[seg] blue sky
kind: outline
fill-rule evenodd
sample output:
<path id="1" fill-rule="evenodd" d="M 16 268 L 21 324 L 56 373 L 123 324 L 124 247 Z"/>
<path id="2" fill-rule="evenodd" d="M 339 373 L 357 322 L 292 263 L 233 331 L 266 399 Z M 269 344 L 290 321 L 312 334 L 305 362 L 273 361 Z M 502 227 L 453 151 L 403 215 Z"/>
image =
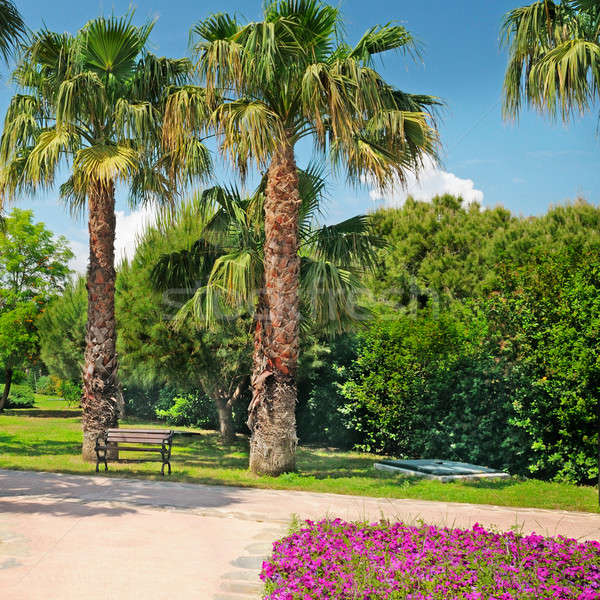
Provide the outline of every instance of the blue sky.
<path id="1" fill-rule="evenodd" d="M 519 215 L 542 214 L 549 206 L 582 196 L 595 204 L 600 203 L 599 137 L 596 132 L 598 110 L 566 126 L 526 110 L 516 124 L 502 121 L 500 99 L 507 54 L 497 46 L 502 14 L 521 3 L 517 0 L 423 0 L 419 2 L 372 0 L 368 2 L 347 0 L 339 4 L 345 19 L 347 37 L 354 42 L 367 27 L 393 20 L 404 24 L 422 44 L 422 62 L 416 63 L 399 54 L 389 56 L 380 69 L 389 81 L 405 91 L 431 93 L 447 102 L 440 126 L 443 149 L 441 169 L 427 169 L 420 184 L 413 182 L 408 190 L 424 198 L 440 191 L 459 192 L 488 206 L 502 204 Z M 194 22 L 214 12 L 228 11 L 250 19 L 260 18 L 261 1 L 207 0 L 201 3 L 188 0 L 151 0 L 131 4 L 125 1 L 57 0 L 47 3 L 34 0 L 15 0 L 28 25 L 35 30 L 44 23 L 52 30 L 74 32 L 88 20 L 100 14 L 122 14 L 131 6 L 136 7 L 136 22 L 158 18 L 151 40 L 152 50 L 159 55 L 186 56 L 189 29 Z M 86 223 L 73 221 L 56 200 L 56 193 L 49 193 L 33 198 L 23 198 L 18 205 L 34 209 L 36 218 L 70 239 L 80 257 L 79 268 L 85 263 Z M 368 188 L 347 187 L 343 181 L 331 181 L 328 219 L 332 221 L 367 211 L 382 203 L 401 202 L 405 194 L 400 192 L 383 197 Z M 131 247 L 135 232 L 147 216 L 146 212 L 131 212 L 120 197 L 117 253 Z M 0 99 L 0 112 L 4 114 L 11 92 L 4 69 Z M 301 164 L 310 158 L 310 150 L 298 148 L 298 159 Z"/>

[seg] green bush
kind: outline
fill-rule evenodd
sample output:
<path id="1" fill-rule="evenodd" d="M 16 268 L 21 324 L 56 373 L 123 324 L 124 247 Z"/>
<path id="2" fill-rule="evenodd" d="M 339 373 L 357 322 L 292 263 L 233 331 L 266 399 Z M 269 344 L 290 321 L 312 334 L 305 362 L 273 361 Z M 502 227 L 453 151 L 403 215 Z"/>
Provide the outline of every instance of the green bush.
<path id="1" fill-rule="evenodd" d="M 32 408 L 35 404 L 35 396 L 33 390 L 27 386 L 21 385 L 12 385 L 7 402 L 6 408 L 18 409 L 25 408 Z"/>
<path id="2" fill-rule="evenodd" d="M 513 371 L 522 373 L 513 398 L 514 416 L 511 421 L 528 439 L 529 472 L 536 477 L 592 485 L 598 478 L 598 454 L 597 403 L 600 396 L 600 263 L 597 250 L 587 253 L 574 247 L 560 251 L 540 251 L 525 268 L 516 268 L 507 263 L 499 292 L 482 304 L 502 348 L 501 355 L 513 364 Z"/>
<path id="3" fill-rule="evenodd" d="M 42 376 L 37 380 L 36 387 L 36 392 L 40 394 L 47 395 L 55 395 L 55 388 L 54 383 L 50 376 Z"/>
<path id="4" fill-rule="evenodd" d="M 198 427 L 208 429 L 218 429 L 218 416 L 213 402 L 202 393 L 198 391 L 179 395 L 172 398 L 170 406 L 167 409 L 157 408 L 156 413 L 157 418 L 165 420 L 170 425 L 187 426 Z"/>
<path id="5" fill-rule="evenodd" d="M 486 344 L 486 323 L 475 311 L 460 311 L 456 308 L 438 315 L 433 311 L 424 311 L 418 316 L 406 314 L 397 316 L 394 320 L 379 319 L 361 334 L 357 358 L 350 370 L 350 377 L 341 390 L 347 401 L 340 409 L 348 429 L 356 433 L 360 440 L 355 446 L 360 450 L 389 454 L 402 458 L 435 458 L 464 461 L 504 469 L 516 474 L 526 472 L 527 461 L 525 435 L 510 421 L 513 415 L 512 394 L 517 385 L 506 365 L 495 360 Z"/>
<path id="6" fill-rule="evenodd" d="M 61 380 L 60 385 L 59 393 L 58 395 L 66 401 L 68 405 L 73 406 L 79 405 L 81 400 L 82 394 L 82 386 L 78 383 L 72 381 L 66 380 Z"/>
<path id="7" fill-rule="evenodd" d="M 324 343 L 314 343 L 302 350 L 299 367 L 298 388 L 298 402 L 296 414 L 298 437 L 301 443 L 318 443 L 340 448 L 348 448 L 358 441 L 353 431 L 349 431 L 344 425 L 344 420 L 340 410 L 346 402 L 340 390 L 347 377 L 347 369 L 356 357 L 356 344 L 355 337 L 351 335 L 343 335 Z"/>

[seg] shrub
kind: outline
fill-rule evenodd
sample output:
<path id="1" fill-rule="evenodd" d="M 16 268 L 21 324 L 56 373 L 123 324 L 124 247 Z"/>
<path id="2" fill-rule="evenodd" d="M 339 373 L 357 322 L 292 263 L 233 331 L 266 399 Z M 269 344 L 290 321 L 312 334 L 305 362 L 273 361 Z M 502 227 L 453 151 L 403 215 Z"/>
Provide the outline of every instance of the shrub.
<path id="1" fill-rule="evenodd" d="M 20 409 L 23 408 L 32 408 L 35 404 L 35 396 L 33 390 L 27 386 L 21 385 L 12 385 L 7 402 L 6 408 Z"/>
<path id="2" fill-rule="evenodd" d="M 169 425 L 190 426 L 211 429 L 218 429 L 218 416 L 213 402 L 202 393 L 198 391 L 179 395 L 172 398 L 172 405 L 165 409 L 159 408 L 156 409 L 156 416 L 160 419 L 164 419 Z"/>
<path id="3" fill-rule="evenodd" d="M 357 439 L 353 432 L 346 429 L 340 409 L 345 404 L 345 399 L 341 392 L 342 385 L 347 377 L 347 369 L 356 357 L 355 336 L 343 335 L 331 341 L 324 343 L 315 343 L 301 352 L 298 381 L 297 432 L 301 443 L 318 443 L 341 448 L 349 448 Z"/>
<path id="4" fill-rule="evenodd" d="M 79 405 L 81 400 L 82 394 L 82 386 L 78 383 L 72 381 L 66 380 L 61 380 L 58 395 L 66 401 L 68 405 L 72 406 Z"/>
<path id="5" fill-rule="evenodd" d="M 469 530 L 439 528 L 425 525 L 415 527 L 399 523 L 358 524 L 336 521 L 306 522 L 305 527 L 275 543 L 271 559 L 263 563 L 261 578 L 265 583 L 265 600 L 302 599 L 321 600 L 336 598 L 343 600 L 398 600 L 402 599 L 423 600 L 473 600 L 487 598 L 580 600 L 597 598 L 600 587 L 600 543 L 593 541 L 583 543 L 562 537 L 546 538 L 535 534 L 521 536 L 512 532 L 499 534 L 488 531 L 476 524 Z"/>
<path id="6" fill-rule="evenodd" d="M 42 376 L 37 380 L 36 387 L 36 392 L 40 394 L 47 395 L 54 395 L 54 383 L 50 376 Z"/>
<path id="7" fill-rule="evenodd" d="M 127 383 L 123 388 L 123 393 L 125 405 L 125 413 L 129 416 L 133 416 L 144 419 L 154 419 L 156 416 L 156 410 L 159 405 L 159 389 L 155 387 L 146 388 Z M 170 406 L 170 401 L 165 407 Z"/>
<path id="8" fill-rule="evenodd" d="M 341 389 L 347 401 L 341 408 L 347 428 L 356 433 L 360 440 L 355 446 L 361 450 L 395 455 L 401 458 L 437 458 L 470 462 L 508 470 L 516 475 L 526 472 L 528 446 L 525 435 L 510 422 L 514 414 L 512 396 L 522 379 L 515 381 L 511 369 L 491 355 L 486 340 L 487 323 L 476 311 L 455 307 L 439 315 L 425 310 L 417 316 L 406 314 L 396 316 L 395 320 L 379 319 L 361 334 L 357 359 L 349 370 L 350 378 Z"/>

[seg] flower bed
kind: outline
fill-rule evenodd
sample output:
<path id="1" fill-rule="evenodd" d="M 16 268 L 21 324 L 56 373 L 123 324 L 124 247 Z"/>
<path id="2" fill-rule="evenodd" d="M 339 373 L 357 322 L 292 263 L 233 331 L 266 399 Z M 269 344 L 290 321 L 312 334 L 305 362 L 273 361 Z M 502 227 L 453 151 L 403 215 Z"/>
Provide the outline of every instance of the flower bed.
<path id="1" fill-rule="evenodd" d="M 361 524 L 338 521 L 306 522 L 302 529 L 275 543 L 272 558 L 263 564 L 261 578 L 265 584 L 265 600 L 318 600 L 325 599 L 348 600 L 480 600 L 574 599 L 583 600 L 600 599 L 600 542 L 579 542 L 561 537 L 550 538 L 537 535 L 520 536 L 514 533 L 493 533 L 476 524 L 471 530 L 449 529 L 427 526 L 410 526 L 400 523 Z"/>

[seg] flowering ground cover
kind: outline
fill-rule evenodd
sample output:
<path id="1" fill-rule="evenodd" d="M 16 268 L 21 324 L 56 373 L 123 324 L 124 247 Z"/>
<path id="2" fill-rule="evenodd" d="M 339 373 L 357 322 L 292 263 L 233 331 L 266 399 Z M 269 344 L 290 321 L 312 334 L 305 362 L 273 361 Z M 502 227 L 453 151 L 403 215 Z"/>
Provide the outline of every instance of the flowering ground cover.
<path id="1" fill-rule="evenodd" d="M 318 600 L 325 599 L 348 600 L 489 600 L 568 599 L 587 600 L 600 599 L 600 542 L 582 542 L 562 537 L 545 537 L 535 534 L 524 536 L 512 532 L 500 533 L 489 531 L 476 524 L 468 530 L 385 523 L 369 524 L 349 523 L 338 520 L 316 522 L 306 521 L 302 528 L 275 543 L 272 558 L 263 563 L 261 578 L 265 584 L 265 600 Z"/>

